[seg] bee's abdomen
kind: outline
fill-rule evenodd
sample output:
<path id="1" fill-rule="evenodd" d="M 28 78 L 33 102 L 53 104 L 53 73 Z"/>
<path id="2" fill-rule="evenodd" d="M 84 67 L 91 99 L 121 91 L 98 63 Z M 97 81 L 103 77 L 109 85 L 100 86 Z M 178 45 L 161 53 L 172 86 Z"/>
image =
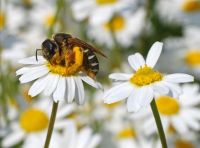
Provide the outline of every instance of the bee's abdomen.
<path id="1" fill-rule="evenodd" d="M 99 64 L 98 60 L 96 56 L 92 51 L 88 49 L 84 49 L 83 53 L 84 51 L 84 62 L 85 68 L 86 70 L 91 72 L 95 74 L 96 75 L 98 73 L 99 69 Z"/>

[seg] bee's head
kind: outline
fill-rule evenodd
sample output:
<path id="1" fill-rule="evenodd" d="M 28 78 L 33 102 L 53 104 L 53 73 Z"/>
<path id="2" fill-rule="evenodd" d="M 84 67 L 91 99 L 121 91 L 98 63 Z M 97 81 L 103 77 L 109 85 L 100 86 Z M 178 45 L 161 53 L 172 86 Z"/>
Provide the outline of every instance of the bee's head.
<path id="1" fill-rule="evenodd" d="M 53 38 L 56 42 L 57 43 L 60 45 L 64 42 L 66 42 L 68 39 L 72 37 L 70 34 L 62 33 L 58 33 L 54 35 L 53 34 Z"/>
<path id="2" fill-rule="evenodd" d="M 48 61 L 53 57 L 56 52 L 57 49 L 58 51 L 56 43 L 49 39 L 46 39 L 42 44 L 42 53 L 45 59 L 49 60 Z"/>

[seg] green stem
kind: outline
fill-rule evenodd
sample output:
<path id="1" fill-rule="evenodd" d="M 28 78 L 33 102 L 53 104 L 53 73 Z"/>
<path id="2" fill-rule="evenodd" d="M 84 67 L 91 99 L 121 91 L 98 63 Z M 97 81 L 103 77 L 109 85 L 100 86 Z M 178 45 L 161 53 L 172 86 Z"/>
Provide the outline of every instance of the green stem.
<path id="1" fill-rule="evenodd" d="M 53 100 L 53 105 L 51 114 L 50 121 L 47 134 L 45 142 L 44 148 L 48 148 L 50 143 L 51 138 L 53 130 L 56 117 L 58 105 L 58 102 L 54 102 Z"/>
<path id="2" fill-rule="evenodd" d="M 155 99 L 153 99 L 151 103 L 151 107 L 154 117 L 157 127 L 159 135 L 161 142 L 163 148 L 167 148 L 167 144 L 164 131 L 162 125 L 160 117 L 156 104 Z"/>
<path id="3" fill-rule="evenodd" d="M 54 32 L 54 27 L 56 22 L 57 22 L 59 15 L 60 12 L 64 4 L 64 0 L 57 0 L 57 2 L 56 11 L 54 16 L 54 20 L 49 29 L 48 33 L 48 37 L 52 37 L 51 36 Z"/>

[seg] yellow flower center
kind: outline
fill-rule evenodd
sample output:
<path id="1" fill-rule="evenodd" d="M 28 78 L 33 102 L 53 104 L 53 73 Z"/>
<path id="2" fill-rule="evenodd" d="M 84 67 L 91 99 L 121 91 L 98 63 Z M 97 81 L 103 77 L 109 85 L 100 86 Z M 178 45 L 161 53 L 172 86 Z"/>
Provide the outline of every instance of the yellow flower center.
<path id="1" fill-rule="evenodd" d="M 117 0 L 96 0 L 96 2 L 98 5 L 102 5 L 113 4 L 117 2 Z"/>
<path id="2" fill-rule="evenodd" d="M 194 145 L 190 142 L 183 140 L 177 140 L 175 143 L 175 148 L 194 148 Z"/>
<path id="3" fill-rule="evenodd" d="M 185 62 L 189 65 L 193 67 L 196 66 L 200 66 L 200 50 L 191 50 L 187 52 L 185 56 Z"/>
<path id="4" fill-rule="evenodd" d="M 199 11 L 200 9 L 200 1 L 198 0 L 185 0 L 182 5 L 182 10 L 186 12 L 192 12 Z"/>
<path id="5" fill-rule="evenodd" d="M 160 96 L 160 97 L 156 99 L 156 103 L 158 108 L 159 113 L 163 114 L 161 115 L 165 115 L 169 116 L 174 115 L 178 113 L 180 109 L 180 106 L 177 100 L 171 97 L 167 96 Z"/>
<path id="6" fill-rule="evenodd" d="M 29 133 L 32 132 L 39 132 L 47 128 L 49 123 L 49 118 L 47 114 L 41 110 L 35 108 L 31 108 L 26 110 L 21 114 L 20 118 L 20 122 L 19 120 L 21 128 L 25 130 L 25 131 Z"/>
<path id="7" fill-rule="evenodd" d="M 0 11 L 0 30 L 1 30 L 5 27 L 6 19 L 5 13 L 2 11 Z"/>
<path id="8" fill-rule="evenodd" d="M 118 101 L 120 102 L 116 102 L 111 104 L 104 104 L 106 103 L 103 104 L 106 108 L 111 109 L 112 109 L 121 105 L 121 101 Z"/>
<path id="9" fill-rule="evenodd" d="M 53 14 L 50 14 L 46 16 L 44 22 L 45 27 L 48 28 L 54 24 L 55 20 L 55 18 Z"/>
<path id="10" fill-rule="evenodd" d="M 142 86 L 147 85 L 153 83 L 157 81 L 161 81 L 163 76 L 162 75 L 162 74 L 157 71 L 155 71 L 151 68 L 146 65 L 144 67 L 140 67 L 136 72 L 130 79 L 130 82 L 138 86 Z"/>
<path id="11" fill-rule="evenodd" d="M 112 21 L 110 21 L 105 24 L 104 25 L 104 26 L 106 30 L 110 30 L 114 32 L 120 31 L 124 29 L 125 27 L 125 19 L 121 16 L 115 16 L 110 20 Z"/>
<path id="12" fill-rule="evenodd" d="M 129 128 L 126 128 L 122 130 L 117 134 L 117 138 L 121 139 L 134 138 L 136 135 L 136 133 L 133 128 L 127 127 Z"/>

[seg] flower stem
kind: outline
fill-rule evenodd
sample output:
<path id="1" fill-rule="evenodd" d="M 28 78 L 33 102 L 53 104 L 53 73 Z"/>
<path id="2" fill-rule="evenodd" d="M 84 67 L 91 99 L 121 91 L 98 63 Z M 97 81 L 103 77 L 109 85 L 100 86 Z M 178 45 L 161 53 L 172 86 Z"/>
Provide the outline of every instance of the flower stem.
<path id="1" fill-rule="evenodd" d="M 167 148 L 167 144 L 164 131 L 162 125 L 160 117 L 156 104 L 155 99 L 153 99 L 151 103 L 151 107 L 154 117 L 157 127 L 159 135 L 161 142 L 163 148 Z"/>
<path id="2" fill-rule="evenodd" d="M 51 138 L 53 130 L 56 117 L 58 105 L 58 102 L 53 102 L 53 105 L 51 114 L 50 121 L 47 134 L 45 143 L 44 148 L 48 148 L 50 143 Z"/>
<path id="3" fill-rule="evenodd" d="M 51 37 L 54 32 L 54 27 L 56 23 L 58 20 L 59 15 L 61 10 L 64 5 L 64 0 L 57 0 L 56 11 L 54 16 L 54 20 L 49 29 L 48 33 L 48 37 Z"/>

